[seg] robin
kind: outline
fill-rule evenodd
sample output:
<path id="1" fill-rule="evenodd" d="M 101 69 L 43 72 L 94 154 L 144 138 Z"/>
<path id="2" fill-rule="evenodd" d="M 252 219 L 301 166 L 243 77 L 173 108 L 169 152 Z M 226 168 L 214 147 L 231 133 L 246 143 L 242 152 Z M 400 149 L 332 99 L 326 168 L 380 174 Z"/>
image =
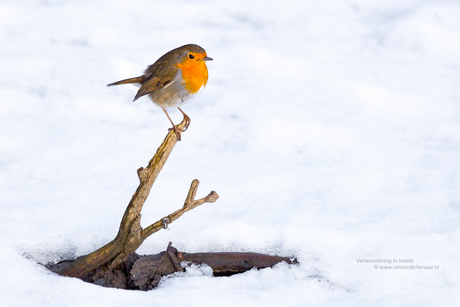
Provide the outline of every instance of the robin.
<path id="1" fill-rule="evenodd" d="M 188 44 L 169 51 L 147 68 L 142 76 L 131 78 L 108 84 L 110 86 L 124 84 L 139 84 L 140 88 L 134 98 L 134 101 L 143 96 L 148 94 L 152 101 L 162 108 L 171 123 L 179 141 L 181 140 L 181 132 L 185 131 L 190 124 L 191 120 L 179 107 L 205 87 L 208 79 L 208 73 L 206 61 L 214 60 L 206 55 L 206 51 L 200 46 L 193 44 Z M 177 129 L 166 110 L 169 107 L 177 107 L 184 116 L 186 123 L 184 130 Z"/>

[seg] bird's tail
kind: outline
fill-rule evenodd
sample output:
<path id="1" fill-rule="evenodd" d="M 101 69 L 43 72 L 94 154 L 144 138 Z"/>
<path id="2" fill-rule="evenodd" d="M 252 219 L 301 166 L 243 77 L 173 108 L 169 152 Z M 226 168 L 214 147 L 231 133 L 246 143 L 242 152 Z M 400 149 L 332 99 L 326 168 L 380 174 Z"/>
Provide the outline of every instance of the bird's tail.
<path id="1" fill-rule="evenodd" d="M 107 85 L 107 86 L 111 86 L 123 84 L 131 84 L 135 83 L 142 84 L 144 77 L 145 76 L 141 76 L 137 77 L 121 80 Z"/>

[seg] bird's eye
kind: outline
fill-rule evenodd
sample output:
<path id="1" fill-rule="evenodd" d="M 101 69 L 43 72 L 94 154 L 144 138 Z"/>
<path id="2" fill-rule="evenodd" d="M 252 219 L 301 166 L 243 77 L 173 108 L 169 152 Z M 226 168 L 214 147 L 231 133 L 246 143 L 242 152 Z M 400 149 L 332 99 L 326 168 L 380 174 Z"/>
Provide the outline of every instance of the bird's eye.
<path id="1" fill-rule="evenodd" d="M 192 54 L 190 54 L 188 55 L 189 59 L 194 59 L 194 55 Z"/>

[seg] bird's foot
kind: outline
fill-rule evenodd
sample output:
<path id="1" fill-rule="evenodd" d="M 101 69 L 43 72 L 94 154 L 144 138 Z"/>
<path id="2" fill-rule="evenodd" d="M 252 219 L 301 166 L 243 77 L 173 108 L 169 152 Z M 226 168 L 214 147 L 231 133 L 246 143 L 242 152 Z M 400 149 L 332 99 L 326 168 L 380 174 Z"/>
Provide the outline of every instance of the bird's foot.
<path id="1" fill-rule="evenodd" d="M 185 125 L 184 130 L 183 128 L 182 132 L 186 131 L 191 123 L 191 118 L 186 114 L 178 107 L 179 111 L 183 114 L 185 122 L 186 122 Z"/>
<path id="2" fill-rule="evenodd" d="M 168 131 L 174 130 L 175 133 L 177 137 L 178 141 L 181 141 L 181 132 L 185 131 L 185 128 L 184 130 L 177 128 L 174 124 L 173 128 L 169 128 Z"/>

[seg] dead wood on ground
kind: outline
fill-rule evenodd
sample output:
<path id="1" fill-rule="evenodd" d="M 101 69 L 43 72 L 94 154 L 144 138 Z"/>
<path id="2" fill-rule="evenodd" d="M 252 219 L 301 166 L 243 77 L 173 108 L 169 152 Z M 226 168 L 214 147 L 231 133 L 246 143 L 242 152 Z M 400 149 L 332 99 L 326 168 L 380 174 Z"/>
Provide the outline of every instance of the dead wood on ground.
<path id="1" fill-rule="evenodd" d="M 89 254 L 73 260 L 64 261 L 57 264 L 46 265 L 49 269 L 63 276 L 76 277 L 102 286 L 119 288 L 148 290 L 157 286 L 162 276 L 185 270 L 181 263 L 187 262 L 198 264 L 206 264 L 210 266 L 216 276 L 230 275 L 246 271 L 253 268 L 261 268 L 270 267 L 282 261 L 292 262 L 287 258 L 250 253 L 209 253 L 191 254 L 179 252 L 169 244 L 166 251 L 157 255 L 139 256 L 135 252 L 145 239 L 161 229 L 165 228 L 180 217 L 186 212 L 206 203 L 214 203 L 219 197 L 215 191 L 211 191 L 208 195 L 200 199 L 195 199 L 199 183 L 197 179 L 193 180 L 182 208 L 145 228 L 141 228 L 141 211 L 155 181 L 178 140 L 176 133 L 171 129 L 146 168 L 140 167 L 137 172 L 140 182 L 138 187 L 127 207 L 121 221 L 118 233 L 113 240 L 97 250 Z M 180 131 L 184 129 L 186 122 L 185 118 L 177 127 Z"/>

